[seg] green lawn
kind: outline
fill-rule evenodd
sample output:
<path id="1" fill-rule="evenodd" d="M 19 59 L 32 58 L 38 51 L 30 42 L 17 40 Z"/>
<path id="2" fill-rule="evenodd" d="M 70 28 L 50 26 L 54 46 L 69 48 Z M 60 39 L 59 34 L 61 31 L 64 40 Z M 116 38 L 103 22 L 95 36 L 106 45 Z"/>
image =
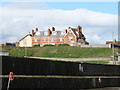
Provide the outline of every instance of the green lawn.
<path id="1" fill-rule="evenodd" d="M 111 57 L 111 49 L 107 48 L 83 48 L 79 47 L 63 46 L 47 46 L 43 47 L 34 47 L 26 48 L 26 49 L 22 47 L 2 47 L 3 52 L 4 51 L 8 51 L 10 52 L 10 56 L 21 57 L 28 56 L 43 57 L 48 57 L 63 58 L 95 58 L 104 57 L 108 58 L 106 57 Z"/>

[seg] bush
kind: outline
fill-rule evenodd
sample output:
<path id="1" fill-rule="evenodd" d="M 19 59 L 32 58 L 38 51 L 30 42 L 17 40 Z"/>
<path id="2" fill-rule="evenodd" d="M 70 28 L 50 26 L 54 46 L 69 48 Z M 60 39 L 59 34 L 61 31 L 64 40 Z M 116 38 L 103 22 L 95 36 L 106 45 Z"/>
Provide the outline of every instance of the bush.
<path id="1" fill-rule="evenodd" d="M 68 44 L 60 44 L 57 46 L 71 46 Z"/>
<path id="2" fill-rule="evenodd" d="M 34 45 L 33 47 L 40 47 L 39 43 L 38 45 Z"/>
<path id="3" fill-rule="evenodd" d="M 47 44 L 45 45 L 44 46 L 44 47 L 49 46 L 54 46 L 56 45 Z"/>

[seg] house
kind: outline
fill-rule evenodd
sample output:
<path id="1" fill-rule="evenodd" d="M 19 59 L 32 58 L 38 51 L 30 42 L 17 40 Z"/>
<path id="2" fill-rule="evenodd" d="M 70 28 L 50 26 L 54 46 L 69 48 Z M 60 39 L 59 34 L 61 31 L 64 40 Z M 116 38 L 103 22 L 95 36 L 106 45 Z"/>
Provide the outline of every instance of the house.
<path id="1" fill-rule="evenodd" d="M 79 27 L 75 28 L 68 27 L 68 29 L 58 31 L 57 32 L 53 26 L 51 31 L 49 28 L 47 31 L 43 31 L 41 30 L 39 31 L 37 27 L 36 30 L 32 30 L 32 34 L 29 34 L 22 38 L 19 42 L 19 46 L 22 47 L 31 47 L 36 45 L 43 46 L 47 44 L 50 45 L 66 44 L 68 44 L 72 46 L 80 45 L 82 44 L 84 45 L 89 44 L 86 40 L 86 39 L 83 33 L 82 32 L 82 27 L 78 26 Z"/>
<path id="2" fill-rule="evenodd" d="M 15 47 L 16 46 L 15 43 L 0 43 L 0 46 L 6 46 Z"/>
<path id="3" fill-rule="evenodd" d="M 19 47 L 19 42 L 15 42 L 15 46 L 18 47 Z"/>
<path id="4" fill-rule="evenodd" d="M 113 40 L 115 41 L 106 41 L 106 45 L 109 45 L 109 49 L 110 48 L 114 47 L 112 46 L 116 47 L 120 47 L 120 41 Z"/>
<path id="5" fill-rule="evenodd" d="M 11 54 L 9 52 L 5 51 L 0 51 L 0 56 L 9 56 Z"/>
<path id="6" fill-rule="evenodd" d="M 115 41 L 106 41 L 106 44 L 119 44 L 120 46 L 120 41 L 113 40 Z"/>
<path id="7" fill-rule="evenodd" d="M 32 42 L 32 38 L 33 38 L 31 34 L 29 34 L 27 35 L 20 40 L 19 42 L 19 46 L 22 47 L 32 47 L 33 46 Z"/>
<path id="8" fill-rule="evenodd" d="M 0 43 L 0 46 L 6 46 L 6 43 Z"/>

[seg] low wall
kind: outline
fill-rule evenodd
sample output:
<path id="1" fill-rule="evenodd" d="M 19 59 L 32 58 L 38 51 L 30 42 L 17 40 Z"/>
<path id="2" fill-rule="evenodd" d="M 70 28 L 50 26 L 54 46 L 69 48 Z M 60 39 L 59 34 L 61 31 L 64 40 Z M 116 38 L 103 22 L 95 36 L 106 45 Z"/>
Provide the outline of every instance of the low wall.
<path id="1" fill-rule="evenodd" d="M 87 47 L 100 48 L 109 48 L 109 45 L 80 45 L 80 47 Z"/>

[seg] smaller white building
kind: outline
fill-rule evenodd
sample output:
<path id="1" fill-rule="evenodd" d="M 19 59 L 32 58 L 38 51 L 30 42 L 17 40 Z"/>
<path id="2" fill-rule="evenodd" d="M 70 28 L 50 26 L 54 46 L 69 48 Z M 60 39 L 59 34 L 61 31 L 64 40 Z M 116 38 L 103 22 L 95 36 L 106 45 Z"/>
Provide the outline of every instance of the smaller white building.
<path id="1" fill-rule="evenodd" d="M 0 56 L 9 56 L 11 54 L 9 52 L 5 51 L 0 51 Z"/>
<path id="2" fill-rule="evenodd" d="M 27 35 L 20 40 L 19 43 L 19 47 L 32 47 L 32 36 L 33 35 L 29 34 Z"/>

